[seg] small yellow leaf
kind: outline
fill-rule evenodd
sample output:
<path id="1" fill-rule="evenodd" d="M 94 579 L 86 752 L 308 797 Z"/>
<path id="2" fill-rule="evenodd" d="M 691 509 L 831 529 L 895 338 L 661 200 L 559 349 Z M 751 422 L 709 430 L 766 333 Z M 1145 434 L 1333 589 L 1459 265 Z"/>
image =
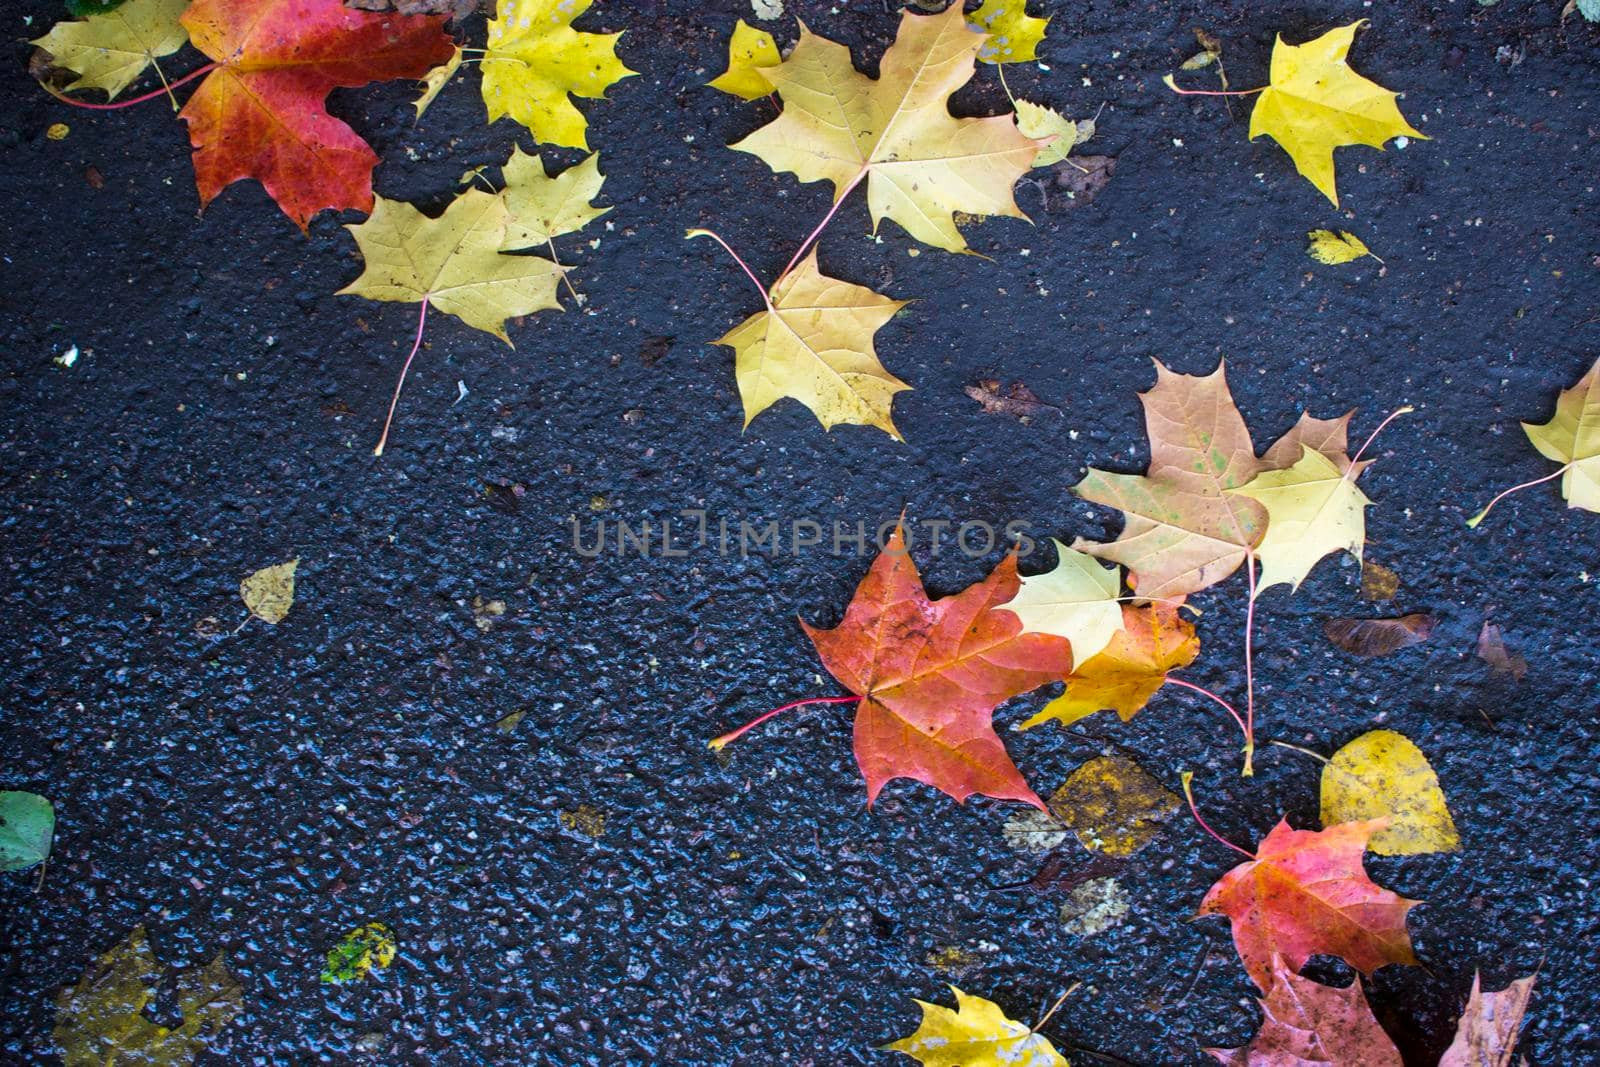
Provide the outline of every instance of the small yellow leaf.
<path id="1" fill-rule="evenodd" d="M 498 15 L 488 22 L 487 49 L 482 66 L 482 93 L 490 123 L 506 115 L 530 129 L 538 142 L 587 149 L 586 120 L 569 97 L 603 98 L 609 85 L 637 73 L 627 68 L 614 53 L 620 34 L 598 34 L 576 31 L 570 24 L 592 6 L 593 0 L 500 0 Z"/>
<path id="2" fill-rule="evenodd" d="M 511 216 L 500 248 L 504 251 L 544 245 L 555 237 L 575 232 L 610 211 L 611 207 L 594 207 L 590 202 L 600 192 L 604 179 L 598 168 L 598 152 L 553 177 L 547 176 L 541 156 L 526 154 L 517 146 L 503 170 L 505 185 L 503 198 Z"/>
<path id="3" fill-rule="evenodd" d="M 458 45 L 449 60 L 427 72 L 422 79 L 425 89 L 423 93 L 414 103 L 417 118 L 420 120 L 427 109 L 449 81 L 459 69 L 463 61 L 464 52 Z"/>
<path id="4" fill-rule="evenodd" d="M 979 60 L 993 64 L 1033 61 L 1037 59 L 1036 48 L 1042 41 L 1050 19 L 1030 17 L 1026 13 L 1026 0 L 984 0 L 983 4 L 967 18 L 970 24 L 990 35 L 978 53 Z"/>
<path id="5" fill-rule="evenodd" d="M 1132 760 L 1119 756 L 1100 756 L 1080 765 L 1048 800 L 1050 812 L 1064 825 L 1074 830 L 1085 848 L 1114 856 L 1129 856 L 1143 847 L 1158 834 L 1159 824 L 1179 809 L 1179 799 Z"/>
<path id="6" fill-rule="evenodd" d="M 1561 481 L 1561 492 L 1570 507 L 1600 512 L 1600 360 L 1597 361 L 1580 381 L 1559 396 L 1554 417 L 1546 424 L 1522 423 L 1523 429 L 1537 450 L 1549 459 L 1567 465 Z"/>
<path id="7" fill-rule="evenodd" d="M 773 93 L 773 86 L 760 71 L 778 65 L 782 59 L 775 40 L 769 32 L 752 27 L 740 18 L 730 38 L 728 69 L 707 85 L 746 100 L 754 100 Z"/>
<path id="8" fill-rule="evenodd" d="M 1300 460 L 1287 469 L 1262 471 L 1247 485 L 1228 491 L 1257 501 L 1266 509 L 1269 519 L 1266 532 L 1254 552 L 1262 568 L 1256 596 L 1275 584 L 1287 584 L 1296 589 L 1322 557 L 1344 549 L 1359 559 L 1365 543 L 1364 509 L 1374 504 L 1355 483 L 1361 469 L 1352 470 L 1350 462 L 1341 452 L 1333 458 L 1304 444 Z"/>
<path id="9" fill-rule="evenodd" d="M 1020 590 L 1010 601 L 996 608 L 1017 614 L 1025 633 L 1054 634 L 1070 641 L 1074 665 L 1086 663 L 1103 650 L 1123 627 L 1123 614 L 1118 598 L 1120 590 L 1120 570 L 1114 566 L 1107 567 L 1091 556 L 1068 547 L 1056 540 L 1058 563 L 1055 569 L 1044 574 L 1022 577 Z"/>
<path id="10" fill-rule="evenodd" d="M 1423 753 L 1405 736 L 1384 728 L 1363 734 L 1342 747 L 1325 766 L 1321 783 L 1321 816 L 1324 827 L 1386 817 L 1388 826 L 1372 835 L 1368 848 L 1379 855 L 1408 855 L 1459 850 L 1459 838 L 1437 778 Z"/>
<path id="11" fill-rule="evenodd" d="M 984 998 L 966 994 L 954 986 L 949 986 L 957 999 L 957 1011 L 917 999 L 923 1014 L 921 1025 L 912 1035 L 884 1046 L 884 1050 L 901 1052 L 915 1059 L 925 1067 L 1069 1067 L 1068 1061 L 1056 1050 L 1049 1040 L 1026 1025 L 1009 1019 L 995 1003 Z"/>
<path id="12" fill-rule="evenodd" d="M 71 70 L 80 76 L 65 88 L 71 90 L 98 88 L 114 99 L 159 57 L 179 50 L 188 40 L 188 33 L 178 21 L 188 6 L 188 0 L 130 0 L 114 9 L 79 20 L 58 22 L 47 35 L 29 42 L 51 54 L 53 65 Z"/>
<path id="13" fill-rule="evenodd" d="M 64 123 L 57 122 L 50 125 L 46 130 L 46 135 L 49 140 L 56 141 L 63 141 L 70 135 L 70 127 Z"/>
<path id="14" fill-rule="evenodd" d="M 1335 180 L 1334 149 L 1346 145 L 1365 145 L 1381 149 L 1389 139 L 1400 136 L 1427 139 L 1404 119 L 1395 102 L 1397 94 L 1355 73 L 1346 62 L 1356 29 L 1366 20 L 1359 20 L 1301 45 L 1289 45 L 1278 37 L 1271 56 L 1269 86 L 1259 94 L 1252 113 L 1249 138 L 1266 135 L 1277 141 L 1289 154 L 1298 170 L 1337 207 L 1339 203 Z"/>
<path id="15" fill-rule="evenodd" d="M 1372 254 L 1366 245 L 1355 235 L 1347 231 L 1334 232 L 1329 230 L 1319 229 L 1308 232 L 1307 255 L 1321 263 L 1333 265 L 1347 263 Z"/>
<path id="16" fill-rule="evenodd" d="M 239 594 L 251 614 L 270 624 L 277 624 L 285 618 L 293 604 L 295 592 L 295 574 L 299 561 L 297 557 L 291 561 L 257 570 L 242 581 Z"/>
<path id="17" fill-rule="evenodd" d="M 392 962 L 397 950 L 397 943 L 393 931 L 382 922 L 370 922 L 348 932 L 340 942 L 328 952 L 321 978 L 323 983 L 340 984 L 363 980 L 368 977 L 373 969 L 386 969 Z"/>
<path id="18" fill-rule="evenodd" d="M 1015 102 L 1017 127 L 1024 136 L 1039 140 L 1054 138 L 1037 153 L 1031 167 L 1037 168 L 1055 164 L 1065 159 L 1078 140 L 1079 124 L 1052 109 L 1019 98 Z"/>

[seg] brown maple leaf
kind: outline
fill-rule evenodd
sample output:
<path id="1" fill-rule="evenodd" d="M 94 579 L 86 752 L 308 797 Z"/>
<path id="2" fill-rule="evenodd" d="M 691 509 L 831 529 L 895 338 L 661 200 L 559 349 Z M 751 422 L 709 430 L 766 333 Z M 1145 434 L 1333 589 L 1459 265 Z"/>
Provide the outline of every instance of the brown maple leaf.
<path id="1" fill-rule="evenodd" d="M 1416 964 L 1406 924 L 1406 912 L 1420 902 L 1406 899 L 1371 882 L 1361 862 L 1370 836 L 1388 823 L 1383 819 L 1337 824 L 1321 831 L 1296 831 L 1282 819 L 1260 844 L 1254 858 L 1228 872 L 1210 888 L 1200 906 L 1199 915 L 1224 914 L 1231 920 L 1234 943 L 1251 978 L 1265 991 L 1271 988 L 1275 956 L 1281 955 L 1291 971 L 1298 972 L 1314 954 L 1336 955 L 1366 975 L 1389 963 Z"/>
<path id="2" fill-rule="evenodd" d="M 1516 1045 L 1523 1017 L 1531 997 L 1535 975 L 1511 982 L 1506 989 L 1493 993 L 1482 993 L 1479 975 L 1475 972 L 1470 998 L 1459 1021 L 1455 1038 L 1440 1061 L 1439 1067 L 1509 1067 Z"/>
<path id="3" fill-rule="evenodd" d="M 1206 1049 L 1223 1064 L 1237 1067 L 1403 1067 L 1403 1061 L 1394 1044 L 1373 1015 L 1358 980 L 1344 988 L 1329 987 L 1298 976 L 1278 957 L 1273 958 L 1273 980 L 1266 996 L 1259 1001 L 1263 1014 L 1262 1025 L 1248 1046 L 1232 1049 Z"/>
<path id="4" fill-rule="evenodd" d="M 854 753 L 866 780 L 870 805 L 888 781 L 905 776 L 935 787 L 961 802 L 974 793 L 1045 807 L 1014 765 L 993 727 L 992 715 L 998 704 L 1065 676 L 1073 666 L 1069 642 L 1053 635 L 1025 634 L 1015 613 L 990 610 L 1013 599 L 1020 586 L 1014 554 L 1006 558 L 986 579 L 953 596 L 930 602 L 899 527 L 861 582 L 840 626 L 822 631 L 800 621 L 829 671 L 844 687 L 861 696 L 854 728 Z"/>

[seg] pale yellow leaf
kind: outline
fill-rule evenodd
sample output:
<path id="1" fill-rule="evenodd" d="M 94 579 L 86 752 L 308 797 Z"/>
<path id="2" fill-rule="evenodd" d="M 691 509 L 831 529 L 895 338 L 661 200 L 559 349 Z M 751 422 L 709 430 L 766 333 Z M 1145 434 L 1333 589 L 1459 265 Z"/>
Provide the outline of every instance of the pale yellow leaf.
<path id="1" fill-rule="evenodd" d="M 1034 168 L 1047 166 L 1065 159 L 1078 140 L 1079 124 L 1052 109 L 1019 98 L 1014 101 L 1018 129 L 1029 138 L 1050 141 L 1036 155 L 1032 164 Z"/>
<path id="2" fill-rule="evenodd" d="M 575 232 L 610 211 L 611 207 L 595 207 L 591 202 L 600 192 L 604 179 L 599 170 L 598 152 L 553 177 L 547 176 L 541 157 L 525 153 L 517 146 L 503 170 L 505 185 L 503 195 L 510 217 L 501 246 L 502 251 L 545 245 L 555 237 Z"/>
<path id="3" fill-rule="evenodd" d="M 1345 549 L 1359 560 L 1365 541 L 1364 509 L 1373 503 L 1354 482 L 1360 471 L 1351 471 L 1347 459 L 1340 463 L 1304 444 L 1301 458 L 1289 469 L 1261 471 L 1250 483 L 1229 492 L 1255 500 L 1265 508 L 1269 517 L 1265 534 L 1254 552 L 1261 566 L 1257 595 L 1274 585 L 1287 584 L 1296 590 L 1315 564 L 1328 554 Z"/>
<path id="4" fill-rule="evenodd" d="M 1372 254 L 1366 245 L 1355 235 L 1347 231 L 1336 232 L 1323 229 L 1308 231 L 1307 255 L 1321 263 L 1333 265 L 1347 263 Z"/>
<path id="5" fill-rule="evenodd" d="M 1523 423 L 1523 429 L 1537 450 L 1551 460 L 1568 466 L 1561 479 L 1561 493 L 1571 507 L 1600 513 L 1600 359 L 1575 386 L 1560 393 L 1554 417 L 1546 424 Z"/>
<path id="6" fill-rule="evenodd" d="M 1035 1032 L 1027 1025 L 1009 1019 L 995 1002 L 967 994 L 951 985 L 958 1006 L 956 1010 L 917 1000 L 923 1014 L 922 1023 L 912 1035 L 884 1046 L 885 1050 L 901 1052 L 915 1059 L 925 1067 L 1069 1067 L 1068 1062 L 1043 1035 Z"/>
<path id="7" fill-rule="evenodd" d="M 414 103 L 417 119 L 421 118 L 427 109 L 461 66 L 464 55 L 462 48 L 457 46 L 449 60 L 427 72 L 422 79 L 424 86 L 424 92 Z"/>
<path id="8" fill-rule="evenodd" d="M 295 559 L 257 570 L 242 581 L 239 594 L 251 614 L 270 624 L 277 624 L 286 617 L 294 601 L 295 589 L 295 575 L 299 560 Z"/>
<path id="9" fill-rule="evenodd" d="M 130 0 L 114 9 L 79 20 L 58 22 L 47 35 L 29 42 L 51 54 L 55 66 L 73 71 L 80 76 L 64 88 L 68 90 L 100 88 L 113 99 L 160 57 L 178 51 L 188 40 L 188 33 L 178 21 L 188 6 L 188 0 Z"/>
<path id="10" fill-rule="evenodd" d="M 1123 627 L 1123 614 L 1118 598 L 1120 591 L 1120 573 L 1119 568 L 1102 566 L 1094 557 L 1070 548 L 1057 540 L 1058 565 L 1045 574 L 1022 577 L 1020 590 L 1011 600 L 995 609 L 1013 612 L 1022 622 L 1024 632 L 1051 634 L 1067 639 L 1071 645 L 1074 665 L 1081 665 L 1100 653 Z"/>

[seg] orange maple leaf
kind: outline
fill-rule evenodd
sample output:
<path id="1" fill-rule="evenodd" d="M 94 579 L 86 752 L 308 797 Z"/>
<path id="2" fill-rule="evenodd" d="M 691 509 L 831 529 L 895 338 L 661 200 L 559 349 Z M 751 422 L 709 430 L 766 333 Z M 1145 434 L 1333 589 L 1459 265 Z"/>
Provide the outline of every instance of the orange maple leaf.
<path id="1" fill-rule="evenodd" d="M 1046 807 L 1017 770 L 992 726 L 993 711 L 1000 703 L 1065 676 L 1072 666 L 1070 643 L 1055 635 L 1025 634 L 1015 613 L 990 610 L 1014 598 L 1020 586 L 1015 555 L 1008 556 L 986 579 L 953 596 L 930 602 L 898 527 L 857 590 L 840 626 L 822 631 L 800 621 L 831 674 L 850 691 L 861 696 L 854 728 L 854 753 L 866 780 L 870 806 L 887 782 L 904 776 L 931 785 L 961 802 L 974 793 Z"/>
<path id="2" fill-rule="evenodd" d="M 356 87 L 380 80 L 420 77 L 451 58 L 455 45 L 443 28 L 444 16 L 401 16 L 348 9 L 338 0 L 194 0 L 181 19 L 194 45 L 217 64 L 179 114 L 189 125 L 198 192 L 204 208 L 229 184 L 247 178 L 258 179 L 285 213 L 304 230 L 312 216 L 324 208 L 372 210 L 371 173 L 379 158 L 354 130 L 325 111 L 325 98 L 335 87 Z"/>
<path id="3" fill-rule="evenodd" d="M 1176 607 L 1164 602 L 1122 606 L 1123 626 L 1102 651 L 1074 669 L 1067 678 L 1064 692 L 1020 726 L 1025 730 L 1054 719 L 1064 727 L 1101 710 L 1114 710 L 1126 722 L 1143 708 L 1168 679 L 1169 672 L 1190 665 L 1201 649 L 1194 625 L 1180 616 Z"/>
<path id="4" fill-rule="evenodd" d="M 1314 954 L 1336 955 L 1366 975 L 1388 963 L 1417 964 L 1406 926 L 1406 912 L 1417 904 L 1375 884 L 1367 876 L 1361 860 L 1370 836 L 1388 822 L 1382 819 L 1339 824 L 1320 831 L 1296 831 L 1282 819 L 1260 844 L 1254 858 L 1228 872 L 1211 887 L 1199 907 L 1199 915 L 1222 914 L 1230 918 L 1235 946 L 1250 976 L 1263 991 L 1271 989 L 1274 955 L 1281 955 L 1290 969 L 1297 973 Z"/>

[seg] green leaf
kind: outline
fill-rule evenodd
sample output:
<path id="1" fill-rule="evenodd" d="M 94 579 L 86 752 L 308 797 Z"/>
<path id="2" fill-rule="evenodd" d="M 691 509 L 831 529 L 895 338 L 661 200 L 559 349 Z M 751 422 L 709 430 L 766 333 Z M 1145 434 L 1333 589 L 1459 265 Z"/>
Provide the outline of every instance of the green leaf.
<path id="1" fill-rule="evenodd" d="M 19 791 L 0 791 L 0 872 L 23 870 L 44 862 L 50 854 L 55 824 L 55 815 L 50 801 L 37 794 Z"/>
<path id="2" fill-rule="evenodd" d="M 328 952 L 321 979 L 325 983 L 341 984 L 365 979 L 374 967 L 386 969 L 392 961 L 397 948 L 394 932 L 382 922 L 370 922 L 347 933 L 340 943 Z"/>

